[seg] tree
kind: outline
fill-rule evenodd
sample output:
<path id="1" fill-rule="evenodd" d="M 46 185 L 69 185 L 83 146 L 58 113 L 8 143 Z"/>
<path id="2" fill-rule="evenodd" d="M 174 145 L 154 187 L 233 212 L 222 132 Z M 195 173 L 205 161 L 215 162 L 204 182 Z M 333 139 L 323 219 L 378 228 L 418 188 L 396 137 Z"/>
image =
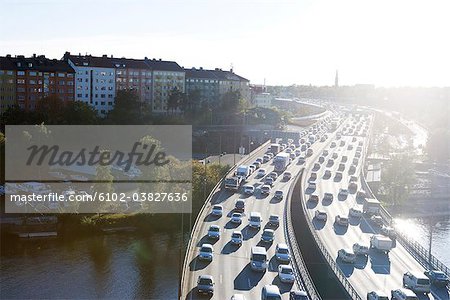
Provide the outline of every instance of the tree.
<path id="1" fill-rule="evenodd" d="M 184 98 L 185 98 L 183 93 L 176 88 L 175 88 L 170 92 L 168 100 L 168 107 L 171 111 L 173 115 L 174 110 L 181 108 Z"/>
<path id="2" fill-rule="evenodd" d="M 412 158 L 407 155 L 402 155 L 400 156 L 395 156 L 391 158 L 383 172 L 381 178 L 381 189 L 386 198 L 385 201 L 389 203 L 394 207 L 400 204 L 408 198 L 411 188 L 415 181 L 415 175 L 414 166 L 412 162 Z"/>
<path id="3" fill-rule="evenodd" d="M 114 188 L 113 183 L 114 177 L 111 172 L 111 166 L 98 164 L 96 167 L 96 174 L 95 181 L 92 190 L 98 194 L 98 200 L 101 194 L 106 199 L 108 197 L 112 197 L 112 193 L 114 192 Z M 97 211 L 100 215 L 100 213 L 111 212 L 111 207 L 110 203 L 114 203 L 116 202 L 99 201 L 96 203 L 97 207 Z M 101 153 L 108 151 L 106 150 L 102 150 Z M 90 212 L 92 211 L 87 211 Z"/>
<path id="4" fill-rule="evenodd" d="M 112 124 L 141 124 L 143 116 L 145 116 L 146 112 L 145 107 L 141 102 L 136 92 L 132 91 L 124 90 L 118 90 L 116 97 L 114 107 L 107 115 L 106 122 Z"/>
<path id="5" fill-rule="evenodd" d="M 64 124 L 77 125 L 82 125 L 99 124 L 100 120 L 98 115 L 94 108 L 88 104 L 80 101 L 72 101 L 66 105 L 63 115 L 63 120 Z"/>

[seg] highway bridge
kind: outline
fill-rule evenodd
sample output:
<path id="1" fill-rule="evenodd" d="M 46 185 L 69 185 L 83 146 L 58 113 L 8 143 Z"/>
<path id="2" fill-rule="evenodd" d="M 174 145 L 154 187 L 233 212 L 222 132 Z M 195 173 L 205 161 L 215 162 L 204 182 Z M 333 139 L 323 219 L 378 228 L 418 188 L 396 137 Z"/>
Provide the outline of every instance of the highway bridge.
<path id="1" fill-rule="evenodd" d="M 300 198 L 302 210 L 297 212 L 305 215 L 306 224 L 323 256 L 350 299 L 363 299 L 371 290 L 381 290 L 390 295 L 391 290 L 401 288 L 403 272 L 412 271 L 423 272 L 427 267 L 426 251 L 400 235 L 395 247 L 388 255 L 370 250 L 369 256 L 359 256 L 354 264 L 343 263 L 338 257 L 338 249 L 351 248 L 354 243 L 369 245 L 370 236 L 380 231 L 367 217 L 357 218 L 350 217 L 348 227 L 335 224 L 336 215 L 348 216 L 350 208 L 362 202 L 357 196 L 356 191 L 363 189 L 372 194 L 362 175 L 372 124 L 372 116 L 366 119 L 369 134 L 343 134 L 339 140 L 335 134 L 347 125 L 358 121 L 343 116 L 338 130 L 328 136 L 324 142 L 317 142 L 312 145 L 313 155 L 307 158 L 305 164 L 299 164 L 297 159 L 287 168 L 295 177 L 288 181 L 277 179 L 269 196 L 263 196 L 258 192 L 247 198 L 246 214 L 241 225 L 233 226 L 229 220 L 236 199 L 245 197 L 239 193 L 232 193 L 223 189 L 219 183 L 208 198 L 194 225 L 183 268 L 180 299 L 197 299 L 196 281 L 199 275 L 213 275 L 216 283 L 213 299 L 230 299 L 233 294 L 242 294 L 248 299 L 260 299 L 262 287 L 267 284 L 274 284 L 278 286 L 284 299 L 289 299 L 288 292 L 293 289 L 305 289 L 311 299 L 320 299 L 320 289 L 317 293 L 297 244 L 303 241 L 292 241 L 292 231 L 288 207 L 292 197 Z M 256 230 L 250 229 L 246 218 L 251 211 L 261 212 L 265 224 L 270 214 L 276 214 L 282 216 L 279 227 L 275 231 L 275 239 L 273 243 L 265 246 L 270 260 L 267 273 L 253 272 L 249 266 L 251 246 L 261 245 L 260 240 L 262 229 Z M 274 257 L 274 250 L 276 243 L 288 243 L 291 254 L 296 254 L 292 263 L 296 274 L 296 282 L 290 285 L 281 283 L 277 275 L 277 262 Z M 215 257 L 211 263 L 205 263 L 197 258 L 199 247 L 204 243 L 213 243 Z M 449 299 L 448 290 L 434 288 L 429 296 L 419 294 L 419 299 Z M 214 243 L 206 235 L 211 224 L 219 225 L 222 231 L 220 239 Z M 252 163 L 255 158 L 263 155 L 267 147 L 267 142 L 237 164 Z M 350 192 L 346 198 L 338 196 L 340 188 L 348 189 L 350 176 L 356 176 L 357 189 Z M 231 233 L 235 230 L 241 230 L 244 237 L 243 245 L 237 248 L 230 243 Z M 222 217 L 212 217 L 210 213 L 214 204 L 221 204 L 225 209 Z M 248 183 L 258 188 L 263 184 L 263 178 L 257 178 L 255 173 L 249 177 Z M 315 217 L 315 212 L 318 208 L 326 212 L 328 217 L 326 222 L 318 221 Z M 347 157 L 341 179 L 334 179 L 343 156 Z M 273 197 L 275 190 L 282 190 L 288 197 L 280 201 Z M 307 189 L 313 171 L 317 176 L 315 189 Z M 292 190 L 296 183 L 301 185 L 301 194 L 292 196 Z M 310 193 L 318 194 L 320 200 L 317 204 L 308 200 Z M 363 155 L 354 162 L 355 155 L 360 142 Z M 330 193 L 334 196 L 332 201 L 323 200 L 324 193 Z M 390 216 L 383 210 L 384 223 L 389 224 Z M 269 173 L 273 168 L 270 162 L 262 165 Z M 448 271 L 445 266 L 436 261 L 433 266 Z M 352 164 L 357 165 L 353 175 L 348 172 Z M 332 157 L 335 163 L 327 164 Z M 320 156 L 324 157 L 324 162 L 319 162 Z M 323 155 L 323 150 L 328 150 L 327 154 Z M 324 174 L 328 170 L 331 176 Z"/>

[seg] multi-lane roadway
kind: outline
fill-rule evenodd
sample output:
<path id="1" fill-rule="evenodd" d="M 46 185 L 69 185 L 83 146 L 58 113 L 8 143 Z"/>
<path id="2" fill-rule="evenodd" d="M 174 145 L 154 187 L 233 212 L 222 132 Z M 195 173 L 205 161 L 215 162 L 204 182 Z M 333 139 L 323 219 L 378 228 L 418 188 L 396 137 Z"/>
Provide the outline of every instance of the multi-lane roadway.
<path id="1" fill-rule="evenodd" d="M 304 172 L 303 181 L 303 200 L 309 218 L 312 222 L 318 236 L 330 255 L 334 257 L 341 270 L 361 297 L 365 298 L 367 293 L 373 290 L 380 290 L 389 295 L 391 290 L 401 288 L 403 274 L 408 271 L 424 272 L 423 268 L 405 249 L 400 243 L 396 243 L 396 247 L 387 255 L 371 249 L 368 256 L 358 256 L 355 263 L 345 263 L 338 259 L 338 251 L 343 248 L 351 250 L 354 243 L 370 245 L 370 237 L 375 233 L 379 233 L 379 228 L 366 215 L 361 218 L 349 217 L 349 226 L 342 226 L 335 223 L 336 215 L 348 216 L 350 208 L 362 204 L 361 199 L 356 197 L 356 193 L 361 187 L 361 180 L 360 176 L 363 165 L 363 155 L 359 159 L 353 176 L 357 176 L 358 190 L 349 193 L 346 198 L 339 195 L 340 189 L 348 189 L 350 178 L 349 169 L 353 162 L 359 142 L 363 143 L 363 150 L 368 142 L 368 137 L 350 135 L 344 135 L 338 140 L 333 134 L 328 141 L 323 144 L 323 149 L 328 150 L 328 154 L 323 155 L 323 151 L 315 152 L 308 162 Z M 429 299 L 448 299 L 449 299 L 446 289 L 432 289 Z M 348 157 L 341 179 L 337 180 L 335 176 L 343 156 Z M 327 222 L 317 220 L 314 216 L 316 209 L 324 210 L 327 214 Z M 313 193 L 319 196 L 319 202 L 310 201 L 308 196 Z M 332 201 L 323 200 L 325 193 L 330 193 L 334 196 Z M 309 181 L 316 182 L 316 190 L 308 189 Z M 327 162 L 335 154 L 334 164 L 327 166 Z M 317 174 L 317 180 L 311 180 L 312 171 Z M 331 177 L 325 176 L 326 169 L 330 171 Z M 319 163 L 319 157 L 324 156 L 324 162 Z M 419 295 L 419 299 L 428 299 L 425 295 Z M 330 146 L 333 141 L 337 144 L 334 148 Z M 314 167 L 315 163 L 320 165 L 319 169 Z M 343 122 L 353 122 L 350 118 Z M 371 117 L 366 121 L 371 123 Z M 347 147 L 353 145 L 352 150 Z M 343 146 L 339 145 L 343 140 Z"/>

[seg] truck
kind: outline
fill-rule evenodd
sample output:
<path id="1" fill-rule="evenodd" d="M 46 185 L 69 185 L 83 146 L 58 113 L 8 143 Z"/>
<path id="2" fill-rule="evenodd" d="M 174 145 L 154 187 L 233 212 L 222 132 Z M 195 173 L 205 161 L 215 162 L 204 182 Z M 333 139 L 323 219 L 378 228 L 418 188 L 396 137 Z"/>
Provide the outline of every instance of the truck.
<path id="1" fill-rule="evenodd" d="M 273 160 L 274 162 L 274 171 L 277 172 L 283 172 L 289 164 L 290 162 L 290 157 L 289 153 L 286 153 L 285 152 L 277 154 Z"/>
<path id="2" fill-rule="evenodd" d="M 379 214 L 381 205 L 379 201 L 376 199 L 370 198 L 366 198 L 364 199 L 363 208 L 363 213 L 370 215 L 374 215 Z"/>
<path id="3" fill-rule="evenodd" d="M 241 165 L 237 167 L 236 172 L 236 176 L 241 177 L 244 181 L 250 174 L 250 168 L 248 166 L 244 165 Z"/>
<path id="4" fill-rule="evenodd" d="M 272 143 L 270 148 L 272 153 L 275 155 L 277 155 L 280 151 L 280 146 L 281 148 L 280 144 L 274 143 Z"/>
<path id="5" fill-rule="evenodd" d="M 234 177 L 229 177 L 225 179 L 225 184 L 224 182 L 225 189 L 229 190 L 236 191 L 238 190 L 242 182 L 242 178 L 237 176 L 232 176 Z"/>
<path id="6" fill-rule="evenodd" d="M 382 235 L 376 234 L 371 236 L 370 241 L 370 246 L 372 249 L 376 249 L 376 250 L 388 253 L 393 247 L 394 249 L 394 242 L 388 237 Z"/>

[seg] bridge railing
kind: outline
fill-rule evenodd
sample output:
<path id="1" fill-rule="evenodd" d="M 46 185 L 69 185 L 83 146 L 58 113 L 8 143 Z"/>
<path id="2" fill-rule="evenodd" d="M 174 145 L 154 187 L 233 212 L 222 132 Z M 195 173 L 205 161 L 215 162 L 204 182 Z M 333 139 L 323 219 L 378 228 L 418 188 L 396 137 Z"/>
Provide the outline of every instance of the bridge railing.
<path id="1" fill-rule="evenodd" d="M 294 261 L 293 265 L 295 270 L 295 275 L 298 283 L 302 283 L 303 287 L 308 294 L 309 298 L 315 300 L 320 300 L 321 298 L 310 276 L 304 260 L 299 250 L 293 227 L 291 215 L 291 201 L 294 188 L 298 181 L 302 176 L 303 170 L 301 170 L 295 177 L 289 189 L 285 204 L 284 225 L 285 223 L 285 234 L 287 242 L 291 250 L 292 257 Z"/>
<path id="2" fill-rule="evenodd" d="M 447 266 L 434 256 L 425 248 L 416 241 L 409 237 L 405 234 L 401 232 L 397 232 L 397 238 L 405 248 L 424 268 L 428 269 L 432 269 L 439 270 L 443 272 L 450 277 L 450 270 Z M 362 186 L 367 195 L 368 195 L 372 198 L 376 198 L 375 195 L 368 184 L 365 179 L 365 171 L 362 167 L 362 173 L 361 180 Z M 393 221 L 392 215 L 381 205 L 380 214 L 385 224 L 391 225 Z M 366 147 L 364 155 L 367 155 L 368 147 Z M 370 136 L 372 133 L 372 127 L 371 125 Z"/>

